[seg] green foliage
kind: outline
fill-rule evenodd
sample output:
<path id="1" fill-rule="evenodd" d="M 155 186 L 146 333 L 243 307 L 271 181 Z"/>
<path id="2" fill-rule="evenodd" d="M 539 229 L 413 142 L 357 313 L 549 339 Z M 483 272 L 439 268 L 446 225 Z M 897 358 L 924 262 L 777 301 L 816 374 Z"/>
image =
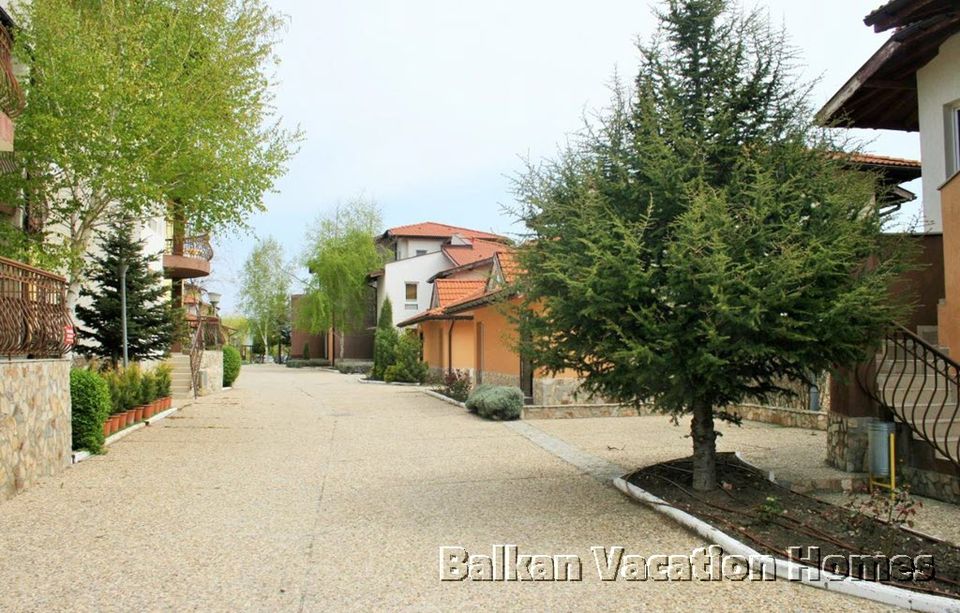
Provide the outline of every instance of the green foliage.
<path id="1" fill-rule="evenodd" d="M 285 362 L 285 365 L 289 368 L 321 367 L 329 367 L 330 363 L 328 359 L 315 358 L 306 360 L 302 359 L 290 359 Z"/>
<path id="2" fill-rule="evenodd" d="M 240 374 L 241 366 L 241 356 L 238 350 L 230 346 L 223 347 L 223 386 L 227 387 L 231 386 Z"/>
<path id="3" fill-rule="evenodd" d="M 318 220 L 308 236 L 308 247 L 304 257 L 311 276 L 297 314 L 297 324 L 314 334 L 332 328 L 340 337 L 342 351 L 343 334 L 361 330 L 371 299 L 371 289 L 367 283 L 367 275 L 383 265 L 383 259 L 375 244 L 375 236 L 381 224 L 379 208 L 373 203 L 358 199 Z"/>
<path id="4" fill-rule="evenodd" d="M 519 316 L 523 353 L 550 373 L 571 369 L 583 377 L 586 390 L 625 404 L 653 403 L 674 416 L 693 411 L 694 489 L 716 487 L 714 417 L 727 418 L 723 406 L 789 392 L 783 381 L 806 380 L 808 374 L 859 361 L 898 313 L 886 290 L 901 268 L 900 259 L 882 244 L 880 218 L 872 207 L 876 177 L 846 169 L 840 146 L 814 124 L 805 100 L 807 88 L 794 83 L 790 50 L 759 13 L 743 16 L 726 0 L 671 0 L 660 15 L 660 33 L 641 50 L 642 62 L 632 95 L 618 84 L 611 107 L 557 161 L 530 170 L 517 184 L 520 213 L 533 238 L 519 252 L 525 274 L 518 283 L 525 307 Z"/>
<path id="5" fill-rule="evenodd" d="M 342 374 L 359 374 L 368 375 L 371 371 L 373 366 L 372 362 L 353 360 L 349 360 L 347 361 L 341 361 L 336 364 L 335 368 Z"/>
<path id="6" fill-rule="evenodd" d="M 523 392 L 517 387 L 484 384 L 479 386 L 471 392 L 465 403 L 468 410 L 488 419 L 499 420 L 515 420 L 520 418 L 524 400 Z"/>
<path id="7" fill-rule="evenodd" d="M 96 372 L 83 369 L 71 369 L 70 377 L 72 444 L 74 450 L 85 449 L 93 453 L 101 453 L 104 442 L 103 425 L 111 411 L 110 389 L 106 381 Z"/>
<path id="8" fill-rule="evenodd" d="M 151 371 L 147 371 L 142 374 L 140 381 L 139 405 L 145 405 L 149 404 L 158 398 L 156 375 Z"/>
<path id="9" fill-rule="evenodd" d="M 142 375 L 139 366 L 135 364 L 132 364 L 126 368 L 119 371 L 120 373 L 119 403 L 123 411 L 130 410 L 141 404 L 140 400 L 141 396 L 141 381 Z"/>
<path id="10" fill-rule="evenodd" d="M 279 242 L 270 236 L 256 245 L 244 264 L 241 280 L 240 295 L 240 307 L 246 316 L 254 336 L 253 351 L 255 355 L 264 355 L 279 337 L 282 329 L 289 321 L 289 296 L 290 280 L 284 260 L 283 249 Z"/>
<path id="11" fill-rule="evenodd" d="M 115 212 L 138 219 L 165 214 L 173 201 L 183 222 L 201 231 L 243 226 L 249 214 L 263 210 L 263 195 L 283 173 L 300 134 L 285 132 L 275 120 L 272 87 L 273 48 L 284 21 L 261 0 L 119 0 L 108 2 L 36 0 L 18 4 L 14 12 L 18 26 L 13 55 L 24 64 L 22 81 L 29 103 L 17 122 L 17 164 L 21 171 L 0 175 L 0 200 L 23 205 L 30 219 L 44 223 L 43 231 L 20 235 L 16 244 L 1 240 L 25 259 L 67 271 L 73 300 L 83 278 L 84 259 L 101 225 Z"/>
<path id="12" fill-rule="evenodd" d="M 170 396 L 172 383 L 172 367 L 168 364 L 165 363 L 160 365 L 153 371 L 156 378 L 157 394 L 157 398 L 165 398 Z"/>
<path id="13" fill-rule="evenodd" d="M 763 502 L 756 505 L 753 510 L 760 523 L 765 524 L 771 523 L 777 518 L 784 514 L 784 509 L 778 497 L 774 496 L 767 496 Z"/>
<path id="14" fill-rule="evenodd" d="M 383 380 L 387 369 L 394 364 L 397 358 L 397 347 L 399 340 L 398 330 L 393 326 L 392 305 L 389 297 L 385 297 L 379 315 L 374 341 L 374 364 L 371 374 L 371 378 L 377 380 Z"/>
<path id="15" fill-rule="evenodd" d="M 81 352 L 110 360 L 115 365 L 121 361 L 123 353 L 122 336 L 121 281 L 119 271 L 121 264 L 126 264 L 125 282 L 126 290 L 128 350 L 130 361 L 158 358 L 168 353 L 174 330 L 173 316 L 162 274 L 149 268 L 152 258 L 143 253 L 143 243 L 133 240 L 131 233 L 132 222 L 120 220 L 112 225 L 103 243 L 103 254 L 93 258 L 91 279 L 94 284 L 81 290 L 81 296 L 91 299 L 89 306 L 78 305 L 75 312 L 84 325 L 80 328 Z"/>
<path id="16" fill-rule="evenodd" d="M 385 369 L 384 380 L 388 382 L 399 382 L 422 383 L 427 379 L 428 365 L 421 360 L 422 349 L 419 337 L 413 331 L 400 335 L 396 347 L 396 362 Z"/>
<path id="17" fill-rule="evenodd" d="M 439 386 L 434 388 L 435 391 L 460 402 L 465 402 L 470 394 L 472 383 L 469 372 L 464 370 L 457 369 L 452 372 L 445 373 L 441 379 Z"/>

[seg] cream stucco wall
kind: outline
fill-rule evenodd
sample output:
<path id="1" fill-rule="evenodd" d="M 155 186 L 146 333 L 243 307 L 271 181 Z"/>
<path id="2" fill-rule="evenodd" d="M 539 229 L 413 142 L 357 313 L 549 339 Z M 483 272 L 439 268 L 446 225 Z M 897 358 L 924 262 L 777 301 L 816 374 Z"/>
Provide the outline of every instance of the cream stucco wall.
<path id="1" fill-rule="evenodd" d="M 383 274 L 377 281 L 377 310 L 378 316 L 384 300 L 387 296 L 391 299 L 394 325 L 415 315 L 429 308 L 433 290 L 433 284 L 427 281 L 432 276 L 452 266 L 450 260 L 440 251 L 390 262 L 385 265 Z M 418 283 L 417 302 L 408 304 L 405 298 L 405 286 L 407 282 Z"/>
<path id="2" fill-rule="evenodd" d="M 941 198 L 938 189 L 959 167 L 950 138 L 954 138 L 956 116 L 949 111 L 960 104 L 960 34 L 955 34 L 941 46 L 938 56 L 917 72 L 917 76 L 923 183 L 923 211 L 927 231 L 942 232 Z"/>

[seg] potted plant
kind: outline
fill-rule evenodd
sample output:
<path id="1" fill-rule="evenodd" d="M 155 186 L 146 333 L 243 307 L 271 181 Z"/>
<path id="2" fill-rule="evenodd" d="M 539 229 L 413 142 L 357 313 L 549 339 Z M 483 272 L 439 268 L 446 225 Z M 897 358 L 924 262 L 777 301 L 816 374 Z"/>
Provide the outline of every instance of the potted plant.
<path id="1" fill-rule="evenodd" d="M 150 371 L 143 373 L 141 378 L 140 399 L 142 414 L 139 418 L 144 419 L 152 417 L 155 411 L 155 404 L 157 387 L 155 375 Z"/>
<path id="2" fill-rule="evenodd" d="M 119 372 L 115 370 L 109 370 L 104 373 L 104 377 L 107 382 L 110 393 L 111 401 L 111 413 L 108 417 L 107 422 L 109 426 L 109 435 L 117 432 L 121 427 L 120 423 L 124 409 L 123 406 L 123 382 Z"/>
<path id="3" fill-rule="evenodd" d="M 155 369 L 156 382 L 157 388 L 156 393 L 159 400 L 159 410 L 166 410 L 172 407 L 172 400 L 170 393 L 172 382 L 172 370 L 169 364 L 162 364 Z"/>
<path id="4" fill-rule="evenodd" d="M 140 387 L 141 373 L 139 367 L 135 365 L 132 365 L 123 370 L 123 404 L 125 417 L 123 427 L 131 426 L 136 420 L 136 408 L 140 403 Z"/>

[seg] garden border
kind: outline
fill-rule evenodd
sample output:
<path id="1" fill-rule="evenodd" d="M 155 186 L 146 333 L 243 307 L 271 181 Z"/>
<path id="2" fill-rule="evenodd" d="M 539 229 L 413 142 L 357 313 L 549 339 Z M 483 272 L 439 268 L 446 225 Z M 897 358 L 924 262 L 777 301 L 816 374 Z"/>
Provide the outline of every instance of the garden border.
<path id="1" fill-rule="evenodd" d="M 855 579 L 820 570 L 821 579 L 815 579 L 809 576 L 811 571 L 810 567 L 775 556 L 767 556 L 774 559 L 774 578 L 785 579 L 792 576 L 799 577 L 795 582 L 817 588 L 862 598 L 872 601 L 916 611 L 935 613 L 942 612 L 960 613 L 960 600 L 916 592 L 894 586 Z M 654 511 L 670 518 L 682 526 L 710 542 L 717 543 L 725 552 L 746 556 L 762 556 L 760 552 L 713 526 L 673 506 L 656 496 L 630 483 L 621 476 L 613 479 L 614 486 L 626 495 L 646 505 Z"/>
<path id="2" fill-rule="evenodd" d="M 179 411 L 182 407 L 173 407 L 157 414 L 143 421 L 123 429 L 106 438 L 104 442 L 105 447 L 111 445 L 132 433 L 145 427 L 154 425 L 154 424 Z M 71 465 L 75 465 L 96 455 L 84 450 L 71 452 Z"/>

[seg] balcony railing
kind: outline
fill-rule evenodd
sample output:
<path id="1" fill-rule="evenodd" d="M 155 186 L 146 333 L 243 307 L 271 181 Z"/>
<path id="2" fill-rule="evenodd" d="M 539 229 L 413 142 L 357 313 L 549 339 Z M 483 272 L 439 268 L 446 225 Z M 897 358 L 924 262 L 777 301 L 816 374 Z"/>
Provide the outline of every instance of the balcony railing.
<path id="1" fill-rule="evenodd" d="M 0 108 L 12 119 L 20 115 L 25 107 L 25 96 L 15 74 L 12 62 L 12 40 L 9 33 L 0 28 Z"/>
<path id="2" fill-rule="evenodd" d="M 74 334 L 66 299 L 67 284 L 64 278 L 19 262 L 0 257 L 0 355 L 8 356 L 21 355 L 32 357 L 60 357 L 69 349 L 68 336 Z"/>
<path id="3" fill-rule="evenodd" d="M 210 261 L 213 257 L 213 250 L 210 244 L 208 235 L 199 235 L 180 238 L 171 238 L 166 240 L 165 249 L 165 255 L 171 255 L 189 257 Z"/>

